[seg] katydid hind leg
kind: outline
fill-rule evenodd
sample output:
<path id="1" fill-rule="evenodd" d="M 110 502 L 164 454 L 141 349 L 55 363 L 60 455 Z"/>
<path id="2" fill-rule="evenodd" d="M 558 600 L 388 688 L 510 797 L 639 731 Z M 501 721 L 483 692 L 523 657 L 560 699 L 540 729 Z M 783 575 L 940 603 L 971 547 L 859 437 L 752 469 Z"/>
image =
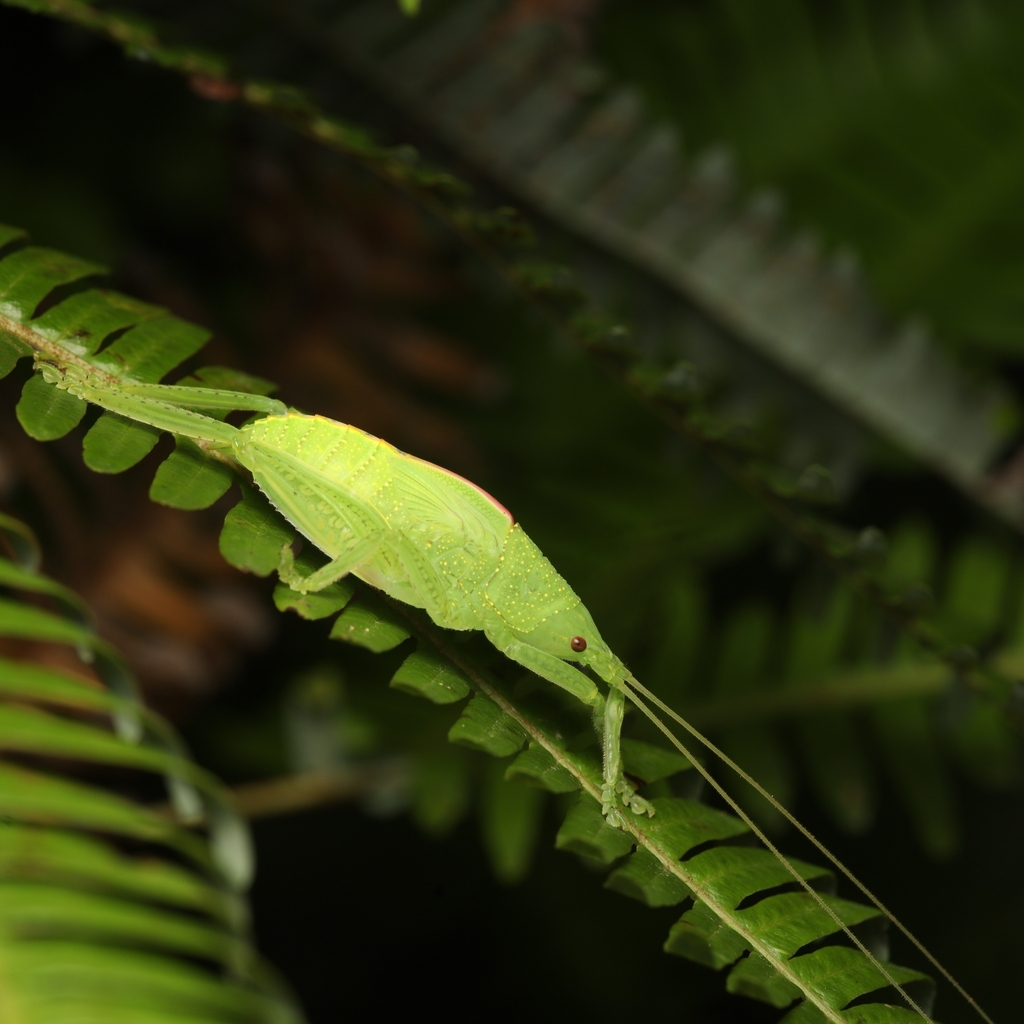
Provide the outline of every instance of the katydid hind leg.
<path id="1" fill-rule="evenodd" d="M 161 401 L 197 410 L 206 410 L 226 412 L 237 411 L 252 411 L 275 415 L 287 414 L 287 406 L 279 400 L 266 396 L 233 390 L 175 385 L 129 383 L 118 385 L 118 391 L 128 396 Z"/>
<path id="2" fill-rule="evenodd" d="M 290 587 L 301 593 L 308 593 L 322 590 L 343 577 L 371 557 L 384 541 L 384 533 L 375 532 L 369 535 L 353 537 L 342 552 L 325 565 L 309 574 L 303 574 L 296 568 L 294 556 L 290 545 L 286 545 L 282 548 L 278 570 L 279 578 Z"/>

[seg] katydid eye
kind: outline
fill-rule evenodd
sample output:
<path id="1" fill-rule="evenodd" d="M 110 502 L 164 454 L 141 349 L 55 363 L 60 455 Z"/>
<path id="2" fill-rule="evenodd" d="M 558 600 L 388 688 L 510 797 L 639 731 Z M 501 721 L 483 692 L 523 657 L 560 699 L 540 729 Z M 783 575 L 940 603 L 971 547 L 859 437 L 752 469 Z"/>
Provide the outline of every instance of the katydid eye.
<path id="1" fill-rule="evenodd" d="M 585 638 L 581 636 L 576 636 L 571 639 L 570 644 L 571 647 L 574 652 L 580 653 L 586 650 L 587 646 L 587 642 Z"/>

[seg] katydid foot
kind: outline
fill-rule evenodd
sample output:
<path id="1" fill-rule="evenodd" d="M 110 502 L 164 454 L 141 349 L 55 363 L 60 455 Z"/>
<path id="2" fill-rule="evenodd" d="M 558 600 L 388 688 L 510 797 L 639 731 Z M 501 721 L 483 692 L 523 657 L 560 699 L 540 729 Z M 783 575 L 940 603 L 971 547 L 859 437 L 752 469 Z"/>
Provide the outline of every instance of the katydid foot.
<path id="1" fill-rule="evenodd" d="M 621 828 L 626 826 L 626 820 L 619 809 L 620 805 L 626 807 L 634 813 L 654 817 L 655 809 L 648 801 L 637 794 L 635 788 L 625 777 L 621 749 L 621 731 L 625 710 L 625 693 L 612 684 L 601 715 L 604 762 L 604 783 L 602 789 L 602 812 L 610 825 Z"/>

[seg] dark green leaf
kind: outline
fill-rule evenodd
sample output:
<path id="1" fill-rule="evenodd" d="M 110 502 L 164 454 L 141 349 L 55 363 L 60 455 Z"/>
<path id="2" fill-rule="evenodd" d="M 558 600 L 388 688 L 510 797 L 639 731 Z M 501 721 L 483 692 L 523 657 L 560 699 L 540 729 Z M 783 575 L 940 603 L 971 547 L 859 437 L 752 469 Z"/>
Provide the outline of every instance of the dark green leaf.
<path id="1" fill-rule="evenodd" d="M 611 874 L 605 883 L 605 887 L 619 893 L 644 902 L 650 907 L 673 906 L 693 895 L 688 887 L 652 853 L 646 849 L 639 849 Z"/>
<path id="2" fill-rule="evenodd" d="M 471 779 L 467 753 L 446 743 L 433 744 L 417 753 L 413 785 L 413 802 L 412 811 L 415 822 L 426 832 L 435 837 L 446 836 L 465 815 L 469 807 Z"/>
<path id="3" fill-rule="evenodd" d="M 538 744 L 531 743 L 528 748 L 520 753 L 508 768 L 505 775 L 506 779 L 526 781 L 555 793 L 571 792 L 580 788 L 574 776 L 563 766 L 557 762 L 548 750 Z M 595 764 L 590 767 L 600 767 Z"/>
<path id="4" fill-rule="evenodd" d="M 83 438 L 83 458 L 87 466 L 94 471 L 115 474 L 127 470 L 143 459 L 155 446 L 161 435 L 161 431 L 147 424 L 138 423 L 111 412 L 107 411 L 102 413 Z"/>
<path id="5" fill-rule="evenodd" d="M 914 699 L 887 703 L 880 706 L 874 712 L 874 722 L 894 782 L 910 813 L 922 844 L 935 857 L 946 860 L 955 854 L 960 844 L 959 824 L 947 771 L 942 761 L 930 720 L 930 710 L 923 701 Z"/>
<path id="6" fill-rule="evenodd" d="M 1 250 L 17 242 L 27 239 L 27 233 L 22 229 L 4 224 L 0 224 L 0 250 Z"/>
<path id="7" fill-rule="evenodd" d="M 207 455 L 189 438 L 177 437 L 175 450 L 157 469 L 149 494 L 152 500 L 171 507 L 189 510 L 197 510 L 207 508 L 215 502 L 227 491 L 234 479 L 234 474 L 226 464 Z"/>
<path id="8" fill-rule="evenodd" d="M 571 808 L 556 837 L 556 848 L 575 853 L 607 865 L 630 852 L 633 847 L 633 839 L 625 832 L 608 824 L 603 815 L 597 802 L 587 794 L 581 794 L 578 802 Z"/>
<path id="9" fill-rule="evenodd" d="M 88 408 L 87 403 L 66 391 L 47 383 L 38 372 L 26 382 L 16 409 L 17 417 L 26 433 L 37 440 L 44 441 L 54 440 L 63 437 L 78 425 Z"/>
<path id="10" fill-rule="evenodd" d="M 38 306 L 55 287 L 75 282 L 84 278 L 105 273 L 105 267 L 57 251 L 36 247 L 28 247 L 11 253 L 0 260 L 0 313 L 20 322 L 29 320 Z"/>
<path id="11" fill-rule="evenodd" d="M 480 812 L 480 819 L 483 838 L 495 876 L 507 885 L 517 882 L 526 876 L 537 841 L 544 797 L 536 787 L 509 784 L 505 779 L 504 765 L 494 762 L 485 777 Z"/>
<path id="12" fill-rule="evenodd" d="M 118 377 L 148 382 L 158 382 L 169 372 L 200 349 L 210 336 L 210 331 L 171 316 L 164 315 L 147 320 L 130 329 L 92 359 L 97 366 Z"/>
<path id="13" fill-rule="evenodd" d="M 905 1006 L 895 1006 L 873 1003 L 859 1005 L 843 1012 L 844 1024 L 923 1024 L 919 1014 Z M 803 1002 L 787 1014 L 778 1024 L 827 1024 L 828 1020 L 823 1013 L 810 1003 Z"/>
<path id="14" fill-rule="evenodd" d="M 523 745 L 525 738 L 522 728 L 495 703 L 483 694 L 475 694 L 447 735 L 450 741 L 477 749 L 497 757 L 506 757 L 517 752 Z"/>
<path id="15" fill-rule="evenodd" d="M 230 367 L 218 366 L 207 366 L 180 380 L 178 384 L 185 386 L 203 386 L 211 388 L 243 392 L 258 395 L 269 396 L 278 390 L 277 385 L 272 382 Z"/>
<path id="16" fill-rule="evenodd" d="M 220 550 L 225 559 L 232 565 L 260 576 L 266 576 L 279 567 L 283 546 L 293 543 L 296 533 L 291 527 L 259 492 L 249 487 L 242 487 L 243 499 L 228 512 L 220 538 Z"/>
<path id="17" fill-rule="evenodd" d="M 346 577 L 319 591 L 303 594 L 280 582 L 275 586 L 274 601 L 279 611 L 292 610 L 305 619 L 314 620 L 324 618 L 341 610 L 349 603 L 356 592 L 356 586 L 350 577 Z"/>
<path id="18" fill-rule="evenodd" d="M 756 952 L 741 960 L 732 970 L 727 978 L 726 987 L 729 992 L 742 995 L 769 1003 L 778 1008 L 786 1007 L 801 995 L 800 989 L 779 974 L 776 970 L 763 956 Z"/>
<path id="19" fill-rule="evenodd" d="M 637 740 L 624 738 L 621 744 L 625 770 L 629 774 L 648 784 L 692 768 L 691 762 L 681 754 Z"/>
<path id="20" fill-rule="evenodd" d="M 644 820 L 644 829 L 671 857 L 680 858 L 696 847 L 708 842 L 730 839 L 747 833 L 748 829 L 739 819 L 695 801 L 676 798 L 659 798 L 652 801 L 656 809 L 654 818 Z"/>
<path id="21" fill-rule="evenodd" d="M 460 671 L 431 649 L 422 647 L 406 658 L 392 679 L 389 686 L 427 699 L 441 705 L 454 703 L 465 698 L 471 691 L 471 683 Z"/>
<path id="22" fill-rule="evenodd" d="M 334 624 L 330 633 L 331 638 L 367 648 L 375 653 L 381 653 L 393 649 L 409 638 L 411 634 L 397 613 L 373 595 L 364 592 L 346 606 Z"/>
<path id="23" fill-rule="evenodd" d="M 30 324 L 34 332 L 80 356 L 93 355 L 111 334 L 165 313 L 164 310 L 109 290 L 91 289 L 70 296 L 49 309 Z"/>
<path id="24" fill-rule="evenodd" d="M 19 359 L 32 355 L 32 348 L 25 342 L 11 334 L 0 330 L 0 378 L 6 377 L 12 371 Z"/>
<path id="25" fill-rule="evenodd" d="M 873 964 L 858 950 L 845 946 L 832 945 L 821 948 L 788 961 L 792 969 L 802 984 L 810 988 L 828 1005 L 838 1009 L 845 1006 L 855 998 L 891 987 L 878 967 Z M 927 1003 L 930 1003 L 933 987 L 931 980 L 919 972 L 898 965 L 886 963 L 885 968 L 897 983 L 907 986 Z"/>
<path id="26" fill-rule="evenodd" d="M 799 884 L 792 873 L 768 850 L 758 847 L 725 846 L 717 846 L 699 853 L 687 861 L 687 871 L 694 880 L 722 906 L 734 911 L 746 899 L 757 893 L 785 885 L 795 886 Z M 826 869 L 789 857 L 788 862 L 802 878 L 812 883 L 815 888 L 831 886 L 834 877 Z"/>
<path id="27" fill-rule="evenodd" d="M 693 908 L 685 912 L 671 929 L 663 947 L 666 952 L 684 957 L 692 961 L 717 969 L 735 962 L 749 947 L 747 941 L 727 924 L 704 903 L 697 903 Z"/>

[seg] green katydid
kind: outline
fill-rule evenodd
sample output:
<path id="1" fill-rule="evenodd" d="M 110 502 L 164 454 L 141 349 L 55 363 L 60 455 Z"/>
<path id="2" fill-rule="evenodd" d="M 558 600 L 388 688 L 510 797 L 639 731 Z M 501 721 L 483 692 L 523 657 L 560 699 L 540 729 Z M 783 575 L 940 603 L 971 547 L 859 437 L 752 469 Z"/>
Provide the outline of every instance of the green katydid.
<path id="1" fill-rule="evenodd" d="M 611 825 L 626 826 L 624 810 L 654 816 L 654 808 L 636 792 L 624 775 L 620 743 L 626 696 L 640 708 L 696 768 L 923 1019 L 929 1018 L 788 862 L 736 802 L 650 710 L 644 697 L 679 723 L 774 806 L 922 951 L 985 1020 L 990 1020 L 961 986 L 849 870 L 748 774 L 637 681 L 604 641 L 584 604 L 498 500 L 459 475 L 405 453 L 353 426 L 297 412 L 272 398 L 209 388 L 111 382 L 74 367 L 58 368 L 40 360 L 38 367 L 49 382 L 111 412 L 197 441 L 212 454 L 231 459 L 244 467 L 277 510 L 331 561 L 308 576 L 298 573 L 290 545 L 282 548 L 278 572 L 283 581 L 300 592 L 316 592 L 349 573 L 403 602 L 423 609 L 438 626 L 459 630 L 480 629 L 504 655 L 567 691 L 593 710 L 600 727 L 604 758 L 602 810 Z M 224 412 L 251 411 L 262 415 L 238 428 L 203 412 Z M 587 667 L 609 686 L 606 696 L 582 669 Z"/>
<path id="2" fill-rule="evenodd" d="M 459 630 L 479 629 L 508 657 L 565 690 L 603 716 L 604 770 L 603 811 L 612 823 L 621 824 L 620 803 L 637 813 L 654 813 L 650 804 L 637 795 L 623 773 L 620 740 L 627 670 L 602 639 L 587 608 L 504 507 L 482 489 L 454 473 L 407 454 L 351 425 L 294 412 L 277 400 L 222 390 L 137 384 L 110 384 L 72 371 L 60 372 L 44 364 L 44 375 L 60 387 L 109 410 L 225 450 L 248 471 L 273 505 L 331 561 L 308 577 L 297 574 L 290 546 L 282 549 L 279 576 L 300 592 L 317 591 L 350 573 L 399 600 L 422 609 L 441 627 Z M 199 411 L 251 410 L 268 414 L 238 429 Z M 607 698 L 577 665 L 589 667 L 610 686 Z"/>

